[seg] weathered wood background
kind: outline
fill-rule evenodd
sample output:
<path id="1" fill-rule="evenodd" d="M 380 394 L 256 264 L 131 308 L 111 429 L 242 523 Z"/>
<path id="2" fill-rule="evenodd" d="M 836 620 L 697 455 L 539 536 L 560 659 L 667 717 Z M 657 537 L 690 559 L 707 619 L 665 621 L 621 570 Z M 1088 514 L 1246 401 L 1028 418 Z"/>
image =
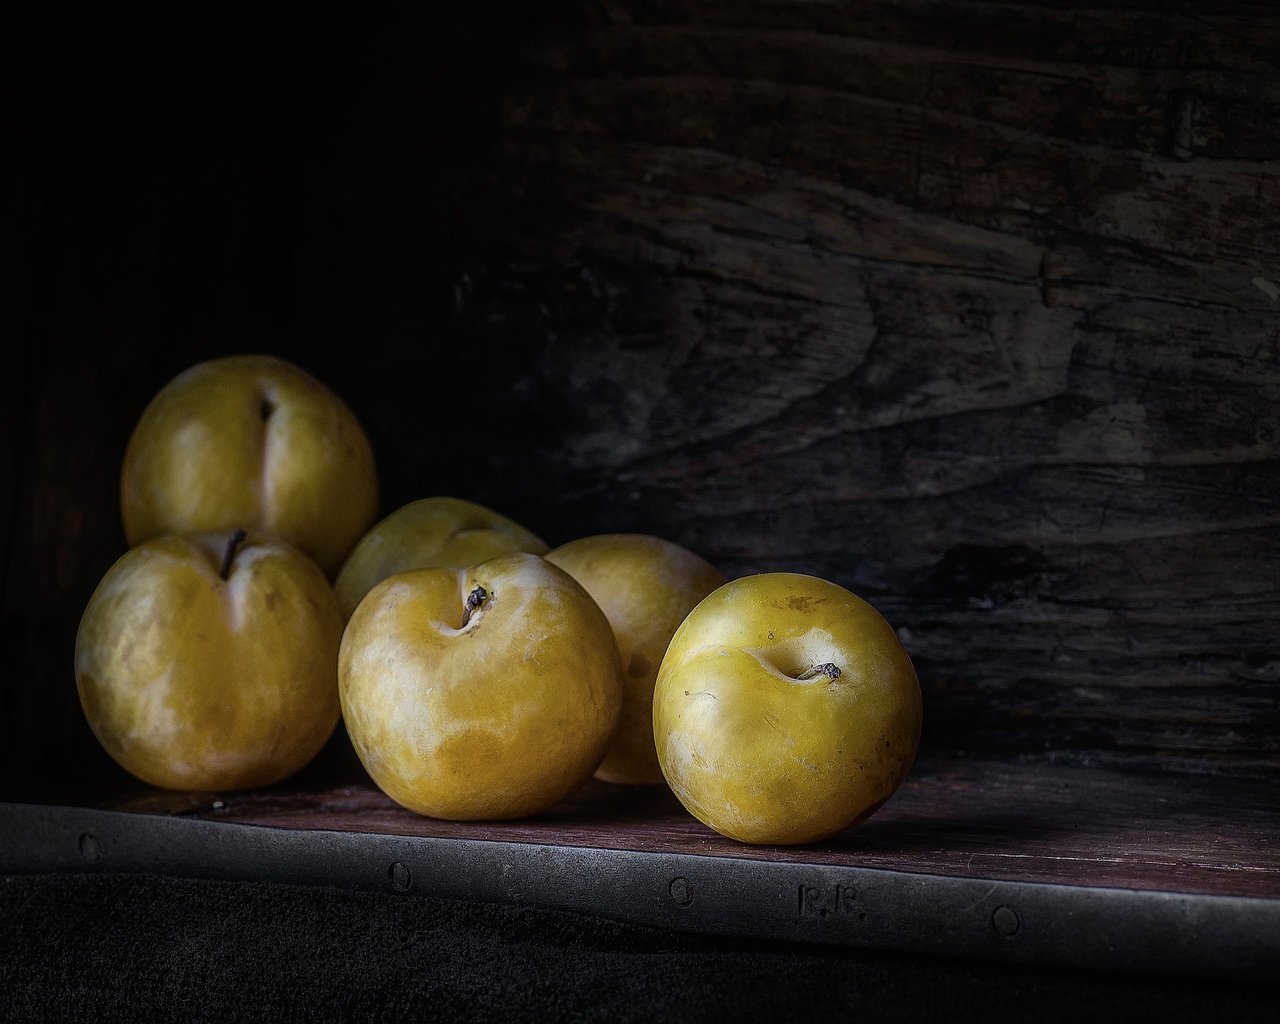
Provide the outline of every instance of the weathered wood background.
<path id="1" fill-rule="evenodd" d="M 449 16 L 392 14 L 348 24 L 222 26 L 199 52 L 143 49 L 117 20 L 72 43 L 46 28 L 11 62 L 19 189 L 10 195 L 19 338 L 4 376 L 4 645 L 12 656 L 0 687 L 0 756 L 8 775 L 99 758 L 80 717 L 70 669 L 75 624 L 94 584 L 123 546 L 114 490 L 125 439 L 148 396 L 188 363 L 214 355 L 264 349 L 295 359 L 335 386 L 367 424 L 380 459 L 387 508 L 430 493 L 457 493 L 495 505 L 558 543 L 589 532 L 644 529 L 689 544 L 732 574 L 786 568 L 831 577 L 870 599 L 899 628 L 926 689 L 926 742 L 934 751 L 1274 775 L 1280 749 L 1280 13 L 1265 5 L 1194 0 L 1169 13 L 1140 4 L 794 0 L 691 3 L 603 0 L 552 4 L 537 17 L 485 2 Z"/>

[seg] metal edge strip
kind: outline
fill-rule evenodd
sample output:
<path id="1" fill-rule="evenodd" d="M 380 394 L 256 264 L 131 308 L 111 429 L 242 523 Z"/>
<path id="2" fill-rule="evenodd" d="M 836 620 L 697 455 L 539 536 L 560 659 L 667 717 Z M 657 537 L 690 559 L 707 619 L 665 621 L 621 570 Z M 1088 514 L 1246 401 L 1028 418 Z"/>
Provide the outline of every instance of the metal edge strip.
<path id="1" fill-rule="evenodd" d="M 841 866 L 824 866 L 695 855 L 280 828 L 69 807 L 0 803 L 0 873 L 144 873 L 205 879 L 312 884 L 569 910 L 658 927 L 752 939 L 774 939 L 1020 963 L 1266 981 L 1280 977 L 1280 900 L 974 879 Z"/>

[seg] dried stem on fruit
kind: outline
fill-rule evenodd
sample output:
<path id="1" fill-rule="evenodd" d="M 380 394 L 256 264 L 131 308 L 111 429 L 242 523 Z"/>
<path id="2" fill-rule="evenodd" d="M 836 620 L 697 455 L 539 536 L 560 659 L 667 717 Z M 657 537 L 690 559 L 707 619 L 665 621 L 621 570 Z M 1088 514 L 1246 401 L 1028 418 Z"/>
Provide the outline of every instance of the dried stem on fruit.
<path id="1" fill-rule="evenodd" d="M 464 608 L 464 613 L 462 623 L 462 627 L 467 626 L 474 612 L 480 608 L 489 596 L 486 590 L 481 586 L 477 586 L 468 596 Z"/>

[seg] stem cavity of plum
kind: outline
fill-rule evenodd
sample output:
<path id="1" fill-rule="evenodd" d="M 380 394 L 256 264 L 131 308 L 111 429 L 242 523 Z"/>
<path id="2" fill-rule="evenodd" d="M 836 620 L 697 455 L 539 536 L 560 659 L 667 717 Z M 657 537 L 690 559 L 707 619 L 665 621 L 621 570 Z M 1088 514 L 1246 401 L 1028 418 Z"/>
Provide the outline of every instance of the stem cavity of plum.
<path id="1" fill-rule="evenodd" d="M 797 677 L 800 681 L 805 681 L 813 679 L 820 675 L 822 675 L 833 681 L 837 679 L 841 676 L 841 669 L 833 663 L 825 663 L 813 666 Z"/>
<path id="2" fill-rule="evenodd" d="M 224 582 L 229 579 L 231 568 L 236 552 L 246 539 L 248 534 L 246 530 L 241 528 L 235 530 L 230 537 L 226 546 L 219 572 L 220 577 Z"/>
<path id="3" fill-rule="evenodd" d="M 473 614 L 488 600 L 490 595 L 482 586 L 477 585 L 475 589 L 468 595 L 464 607 L 464 611 L 461 628 L 465 628 L 469 623 Z"/>

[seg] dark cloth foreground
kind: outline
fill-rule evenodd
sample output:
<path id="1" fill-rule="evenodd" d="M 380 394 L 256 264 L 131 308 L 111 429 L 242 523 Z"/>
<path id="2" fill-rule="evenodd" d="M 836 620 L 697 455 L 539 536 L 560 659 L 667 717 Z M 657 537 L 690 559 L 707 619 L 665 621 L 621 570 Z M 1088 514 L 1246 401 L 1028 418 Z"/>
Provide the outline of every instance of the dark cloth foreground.
<path id="1" fill-rule="evenodd" d="M 1280 989 L 985 964 L 711 938 L 664 932 L 566 913 L 331 889 L 142 877 L 45 875 L 0 878 L 0 1020 L 184 1021 L 289 1020 L 374 1021 L 488 1019 L 515 1013 L 515 1019 L 697 1021 L 847 1019 L 870 1013 L 877 1022 L 931 1018 L 999 1020 L 1233 1020 L 1272 1020 Z"/>

